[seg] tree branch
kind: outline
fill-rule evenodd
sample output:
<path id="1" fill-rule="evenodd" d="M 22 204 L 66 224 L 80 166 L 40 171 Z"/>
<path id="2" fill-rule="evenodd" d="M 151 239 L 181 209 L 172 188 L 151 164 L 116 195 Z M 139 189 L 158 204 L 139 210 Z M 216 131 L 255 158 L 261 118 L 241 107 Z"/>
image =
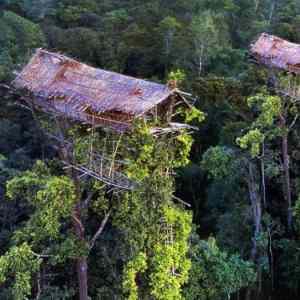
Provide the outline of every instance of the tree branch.
<path id="1" fill-rule="evenodd" d="M 73 220 L 77 223 L 80 228 L 81 231 L 84 232 L 84 228 L 82 223 L 74 213 L 73 213 L 71 217 L 72 217 Z"/>
<path id="2" fill-rule="evenodd" d="M 83 202 L 81 206 L 83 207 L 81 208 L 87 208 L 90 202 L 95 194 L 94 192 L 90 192 L 90 194 L 89 192 L 86 198 Z"/>
<path id="3" fill-rule="evenodd" d="M 100 225 L 99 228 L 89 243 L 89 250 L 91 251 L 93 248 L 95 244 L 95 243 L 99 237 L 102 233 L 105 227 L 105 225 L 106 225 L 111 213 L 111 209 L 105 216 Z"/>
<path id="4" fill-rule="evenodd" d="M 188 207 L 191 207 L 191 204 L 188 203 L 179 198 L 174 195 L 172 195 L 172 198 L 175 200 Z"/>
<path id="5" fill-rule="evenodd" d="M 299 115 L 297 114 L 291 124 L 288 129 L 290 131 L 294 126 L 298 119 Z"/>

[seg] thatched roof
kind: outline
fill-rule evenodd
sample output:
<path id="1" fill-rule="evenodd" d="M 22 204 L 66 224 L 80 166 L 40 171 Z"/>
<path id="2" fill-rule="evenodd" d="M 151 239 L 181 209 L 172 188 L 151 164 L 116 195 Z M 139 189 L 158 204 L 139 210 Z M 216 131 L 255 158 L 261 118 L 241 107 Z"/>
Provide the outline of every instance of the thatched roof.
<path id="1" fill-rule="evenodd" d="M 250 50 L 251 54 L 258 62 L 263 64 L 267 66 L 287 71 L 298 74 L 300 74 L 300 45 L 298 44 L 292 43 L 278 37 L 264 33 L 263 33 L 254 44 L 252 44 Z"/>
<path id="2" fill-rule="evenodd" d="M 159 84 L 92 67 L 60 54 L 52 53 L 46 50 L 38 49 L 28 64 L 13 82 L 13 86 L 18 89 L 25 89 L 31 92 L 35 97 L 34 103 L 50 110 L 50 102 L 52 108 L 56 111 L 67 114 L 71 117 L 80 120 L 87 119 L 84 115 L 87 111 L 95 113 L 99 116 L 103 113 L 120 113 L 128 115 L 132 118 L 140 116 L 144 114 L 176 93 L 175 89 L 171 89 L 166 85 Z"/>

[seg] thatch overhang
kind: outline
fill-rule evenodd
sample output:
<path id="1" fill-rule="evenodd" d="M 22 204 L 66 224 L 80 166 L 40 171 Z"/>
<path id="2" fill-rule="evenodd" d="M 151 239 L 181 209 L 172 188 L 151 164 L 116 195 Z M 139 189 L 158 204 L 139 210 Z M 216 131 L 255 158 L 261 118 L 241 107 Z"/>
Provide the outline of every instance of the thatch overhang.
<path id="1" fill-rule="evenodd" d="M 257 62 L 265 65 L 268 67 L 278 69 L 297 74 L 300 74 L 300 45 L 287 41 L 276 36 L 270 35 L 266 33 L 262 33 L 255 43 L 251 45 L 250 51 L 251 55 Z"/>
<path id="2" fill-rule="evenodd" d="M 184 97 L 182 97 L 177 89 L 169 86 L 127 76 L 116 73 L 95 68 L 79 62 L 66 56 L 41 49 L 38 49 L 29 62 L 13 82 L 14 88 L 28 91 L 32 96 L 31 100 L 33 105 L 45 112 L 61 114 L 74 120 L 99 126 L 109 127 L 119 131 L 123 131 L 128 129 L 135 118 L 142 117 L 152 110 L 165 112 L 167 107 L 174 104 L 174 98 L 182 101 Z M 162 109 L 157 109 L 160 105 Z"/>

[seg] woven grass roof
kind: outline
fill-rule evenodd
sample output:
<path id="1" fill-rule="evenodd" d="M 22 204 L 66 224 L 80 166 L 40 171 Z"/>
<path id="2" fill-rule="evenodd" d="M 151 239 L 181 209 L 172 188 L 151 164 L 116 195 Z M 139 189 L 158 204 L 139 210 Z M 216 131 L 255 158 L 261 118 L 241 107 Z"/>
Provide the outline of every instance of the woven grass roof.
<path id="1" fill-rule="evenodd" d="M 250 51 L 252 56 L 259 62 L 267 66 L 291 72 L 296 74 L 300 74 L 300 45 L 285 40 L 275 36 L 264 33 L 263 32 L 258 39 L 251 47 Z"/>
<path id="2" fill-rule="evenodd" d="M 101 116 L 102 113 L 119 113 L 126 114 L 133 118 L 142 115 L 167 99 L 177 91 L 170 88 L 166 85 L 159 84 L 92 67 L 60 54 L 53 53 L 42 49 L 38 49 L 29 62 L 13 82 L 13 86 L 18 89 L 25 89 L 31 92 L 34 96 L 36 102 L 41 106 L 50 108 L 50 102 L 54 110 L 64 113 L 75 119 L 82 120 L 87 117 L 83 115 L 88 111 L 96 113 Z"/>

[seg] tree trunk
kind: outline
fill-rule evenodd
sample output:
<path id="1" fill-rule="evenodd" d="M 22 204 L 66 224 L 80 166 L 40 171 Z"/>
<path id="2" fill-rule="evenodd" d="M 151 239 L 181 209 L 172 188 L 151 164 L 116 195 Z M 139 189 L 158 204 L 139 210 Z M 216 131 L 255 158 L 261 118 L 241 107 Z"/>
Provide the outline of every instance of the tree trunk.
<path id="1" fill-rule="evenodd" d="M 271 24 L 273 17 L 275 9 L 276 4 L 276 0 L 274 0 L 273 2 L 272 0 L 271 6 L 269 12 L 270 10 L 269 19 L 269 24 Z"/>
<path id="2" fill-rule="evenodd" d="M 286 121 L 285 119 L 282 115 L 280 119 L 280 124 L 281 128 L 284 132 L 283 132 L 282 141 L 282 157 L 283 161 L 284 177 L 284 181 L 285 189 L 284 189 L 286 201 L 287 201 L 287 222 L 288 230 L 291 231 L 292 227 L 293 218 L 292 213 L 292 204 L 291 195 L 290 176 L 289 165 L 288 144 L 288 132 L 285 132 L 287 130 L 286 125 Z"/>
<path id="3" fill-rule="evenodd" d="M 272 293 L 274 290 L 274 261 L 272 245 L 272 228 L 269 224 L 269 226 L 267 226 L 268 240 L 268 247 L 269 265 L 271 281 L 271 287 Z"/>
<path id="4" fill-rule="evenodd" d="M 87 300 L 89 299 L 88 294 L 88 270 L 87 257 L 83 256 L 77 258 L 77 263 L 76 261 L 77 269 L 77 273 L 79 289 L 79 299 L 82 300 Z M 81 222 L 80 210 L 77 206 L 74 210 L 73 215 L 73 224 L 75 232 L 77 239 L 85 243 L 84 232 L 84 228 Z"/>
<path id="5" fill-rule="evenodd" d="M 262 188 L 263 204 L 265 210 L 267 208 L 266 193 L 266 188 L 265 171 L 265 160 L 264 162 L 265 156 L 265 146 L 263 142 L 262 149 L 261 166 L 261 174 L 262 180 L 261 185 L 262 183 Z"/>
<path id="6" fill-rule="evenodd" d="M 77 272 L 79 287 L 79 299 L 82 300 L 87 300 L 89 299 L 88 294 L 88 284 L 87 275 L 88 277 L 87 270 L 88 272 L 87 258 L 85 257 L 81 257 L 77 259 Z"/>
<path id="7" fill-rule="evenodd" d="M 257 253 L 257 238 L 259 235 L 261 231 L 261 225 L 262 211 L 261 200 L 257 190 L 257 188 L 252 164 L 250 162 L 249 164 L 249 177 L 247 181 L 248 183 L 248 187 L 251 206 L 253 219 L 254 226 L 253 243 L 252 249 L 251 252 L 251 259 L 254 263 L 255 262 Z"/>
<path id="8" fill-rule="evenodd" d="M 198 75 L 200 77 L 201 77 L 203 64 L 203 55 L 204 49 L 203 45 L 201 45 L 201 49 L 199 59 Z"/>
<path id="9" fill-rule="evenodd" d="M 75 186 L 77 198 L 77 204 L 74 209 L 72 215 L 73 226 L 75 234 L 78 240 L 84 244 L 86 243 L 85 236 L 85 232 L 84 227 L 82 223 L 80 205 L 81 207 L 81 201 L 80 184 L 76 173 L 73 169 L 69 168 L 67 171 L 68 176 L 72 179 Z M 82 256 L 77 258 L 76 264 L 77 276 L 78 280 L 79 300 L 88 300 L 88 270 L 87 257 Z M 72 164 L 73 160 L 72 154 L 74 149 L 69 149 L 67 145 L 62 142 L 60 147 L 59 148 L 59 155 L 62 160 Z M 60 121 L 61 120 L 56 120 L 57 124 L 58 133 L 60 136 L 61 141 L 65 141 L 65 137 L 64 133 L 66 124 Z"/>
<path id="10" fill-rule="evenodd" d="M 288 209 L 287 207 L 287 218 L 288 230 L 290 231 L 292 227 L 292 205 L 291 194 L 290 179 L 289 164 L 288 145 L 288 138 L 287 134 L 285 134 L 282 139 L 282 148 L 283 162 L 284 172 L 286 191 L 286 197 Z"/>
<path id="11" fill-rule="evenodd" d="M 257 255 L 257 239 L 259 236 L 261 232 L 262 207 L 260 195 L 259 195 L 256 182 L 252 163 L 249 163 L 249 172 L 247 180 L 249 195 L 251 205 L 254 228 L 254 231 L 252 239 L 252 247 L 251 251 L 250 258 L 253 263 L 256 263 Z M 250 300 L 251 298 L 252 289 L 248 287 L 245 299 Z"/>

